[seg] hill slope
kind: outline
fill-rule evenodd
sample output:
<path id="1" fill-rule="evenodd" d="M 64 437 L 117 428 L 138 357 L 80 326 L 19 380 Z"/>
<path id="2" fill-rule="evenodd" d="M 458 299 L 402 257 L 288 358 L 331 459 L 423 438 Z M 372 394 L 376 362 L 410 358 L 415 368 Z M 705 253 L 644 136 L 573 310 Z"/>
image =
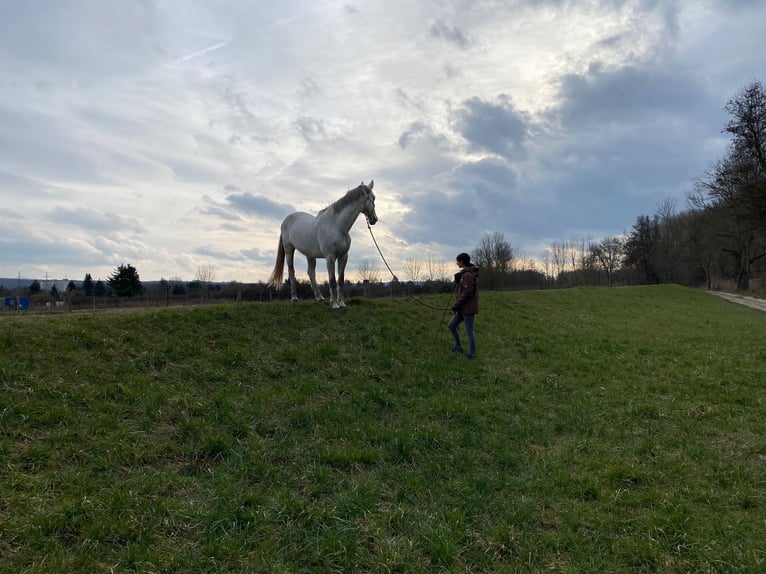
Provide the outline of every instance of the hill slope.
<path id="1" fill-rule="evenodd" d="M 39 572 L 106 571 L 250 572 L 255 571 L 537 571 L 598 572 L 756 570 L 763 565 L 765 443 L 762 365 L 766 362 L 765 316 L 702 292 L 665 287 L 483 294 L 477 326 L 479 360 L 469 362 L 452 354 L 442 314 L 409 300 L 356 300 L 342 313 L 317 304 L 263 304 L 49 316 L 0 318 L 0 456 L 0 570 Z M 447 305 L 443 296 L 427 300 L 437 307 Z"/>

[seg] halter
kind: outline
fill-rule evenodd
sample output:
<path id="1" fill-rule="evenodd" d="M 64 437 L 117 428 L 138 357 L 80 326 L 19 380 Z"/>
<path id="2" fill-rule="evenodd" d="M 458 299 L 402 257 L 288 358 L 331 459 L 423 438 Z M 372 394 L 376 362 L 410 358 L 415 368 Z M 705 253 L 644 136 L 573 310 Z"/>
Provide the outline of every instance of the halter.
<path id="1" fill-rule="evenodd" d="M 374 201 L 372 201 L 368 194 L 365 199 L 365 202 L 362 209 L 362 213 L 364 214 L 367 222 L 368 228 L 370 228 L 370 215 L 364 210 L 367 206 L 368 202 L 372 205 L 372 211 L 374 212 L 375 208 Z"/>

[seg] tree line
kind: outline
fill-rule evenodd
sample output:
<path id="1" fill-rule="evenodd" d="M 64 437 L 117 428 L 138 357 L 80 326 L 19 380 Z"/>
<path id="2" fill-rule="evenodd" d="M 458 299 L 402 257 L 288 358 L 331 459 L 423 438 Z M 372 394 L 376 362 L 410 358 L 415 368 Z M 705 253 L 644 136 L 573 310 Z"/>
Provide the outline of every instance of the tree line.
<path id="1" fill-rule="evenodd" d="M 730 117 L 722 132 L 731 136 L 726 153 L 693 183 L 693 188 L 687 195 L 687 209 L 679 210 L 673 200 L 665 200 L 652 215 L 639 215 L 630 229 L 620 236 L 605 237 L 600 240 L 582 239 L 552 243 L 541 255 L 537 264 L 530 264 L 526 258 L 517 258 L 510 243 L 498 232 L 487 233 L 472 252 L 472 257 L 483 270 L 479 280 L 487 289 L 521 287 L 532 282 L 536 287 L 557 287 L 583 285 L 649 284 L 670 282 L 713 289 L 730 282 L 740 291 L 750 290 L 752 276 L 764 272 L 766 260 L 766 92 L 761 82 L 753 81 L 723 107 Z"/>

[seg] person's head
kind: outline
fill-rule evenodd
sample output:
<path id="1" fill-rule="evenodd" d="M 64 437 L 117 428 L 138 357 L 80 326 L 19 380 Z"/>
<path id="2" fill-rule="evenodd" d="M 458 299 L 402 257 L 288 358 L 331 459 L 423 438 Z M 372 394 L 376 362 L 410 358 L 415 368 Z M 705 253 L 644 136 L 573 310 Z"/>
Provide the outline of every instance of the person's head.
<path id="1" fill-rule="evenodd" d="M 466 267 L 470 265 L 471 263 L 470 259 L 470 255 L 467 253 L 461 253 L 456 256 L 456 260 L 458 264 L 459 267 Z"/>

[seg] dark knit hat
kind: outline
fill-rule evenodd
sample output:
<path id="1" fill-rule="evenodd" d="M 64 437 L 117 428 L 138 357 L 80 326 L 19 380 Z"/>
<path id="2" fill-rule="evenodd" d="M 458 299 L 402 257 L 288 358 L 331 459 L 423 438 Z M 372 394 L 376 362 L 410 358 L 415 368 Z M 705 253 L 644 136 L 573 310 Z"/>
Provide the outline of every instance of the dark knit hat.
<path id="1" fill-rule="evenodd" d="M 461 253 L 456 256 L 456 260 L 460 262 L 464 265 L 466 266 L 470 265 L 471 261 L 470 260 L 470 255 L 467 253 Z"/>

